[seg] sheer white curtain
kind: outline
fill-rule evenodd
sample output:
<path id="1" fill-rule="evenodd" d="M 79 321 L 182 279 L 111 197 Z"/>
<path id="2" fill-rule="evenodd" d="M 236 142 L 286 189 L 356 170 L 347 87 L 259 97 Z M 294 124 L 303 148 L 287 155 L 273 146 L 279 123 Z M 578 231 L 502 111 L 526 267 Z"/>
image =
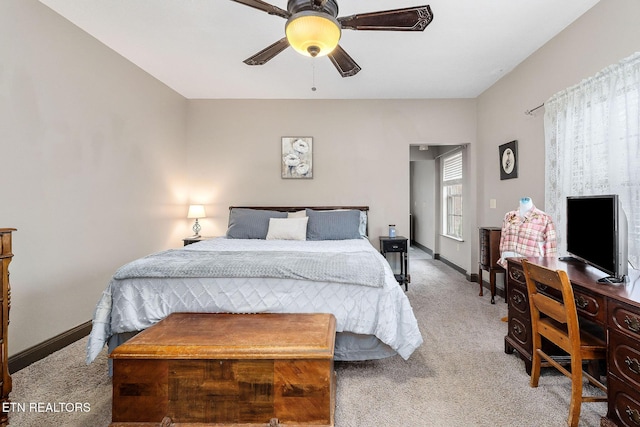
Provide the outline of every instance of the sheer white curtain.
<path id="1" fill-rule="evenodd" d="M 640 267 L 640 51 L 575 86 L 558 93 L 545 102 L 545 114 L 544 118 L 546 159 L 545 211 L 553 217 L 559 234 L 558 242 L 559 252 L 563 254 L 566 246 L 564 241 L 566 202 L 566 196 L 618 194 L 628 220 L 629 236 L 629 260 L 636 269 Z"/>

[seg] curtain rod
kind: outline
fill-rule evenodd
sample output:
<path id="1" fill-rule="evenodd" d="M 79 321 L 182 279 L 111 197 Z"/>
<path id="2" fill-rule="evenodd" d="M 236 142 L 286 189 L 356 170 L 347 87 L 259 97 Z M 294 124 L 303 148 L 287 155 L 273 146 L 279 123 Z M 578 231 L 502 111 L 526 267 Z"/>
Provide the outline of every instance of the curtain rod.
<path id="1" fill-rule="evenodd" d="M 533 112 L 543 107 L 544 107 L 545 104 L 543 102 L 542 104 L 529 110 L 526 110 L 524 113 L 524 114 L 529 115 L 533 115 Z"/>
<path id="2" fill-rule="evenodd" d="M 459 150 L 466 149 L 466 144 L 462 145 L 460 145 L 457 147 L 439 155 L 434 157 L 434 160 L 447 155 L 454 152 Z"/>

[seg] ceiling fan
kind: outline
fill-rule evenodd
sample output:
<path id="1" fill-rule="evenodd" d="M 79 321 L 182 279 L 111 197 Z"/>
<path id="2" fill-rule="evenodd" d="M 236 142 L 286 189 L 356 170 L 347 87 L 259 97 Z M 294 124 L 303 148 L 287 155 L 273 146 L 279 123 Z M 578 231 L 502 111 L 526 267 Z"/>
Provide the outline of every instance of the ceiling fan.
<path id="1" fill-rule="evenodd" d="M 360 30 L 407 31 L 422 31 L 432 22 L 433 14 L 429 5 L 353 15 L 337 18 L 338 8 L 336 0 L 288 0 L 287 11 L 260 0 L 231 0 L 286 19 L 285 31 L 286 36 L 244 61 L 247 65 L 263 65 L 285 49 L 290 46 L 303 55 L 314 57 L 327 55 L 342 77 L 354 76 L 362 69 L 338 44 L 342 29 Z"/>

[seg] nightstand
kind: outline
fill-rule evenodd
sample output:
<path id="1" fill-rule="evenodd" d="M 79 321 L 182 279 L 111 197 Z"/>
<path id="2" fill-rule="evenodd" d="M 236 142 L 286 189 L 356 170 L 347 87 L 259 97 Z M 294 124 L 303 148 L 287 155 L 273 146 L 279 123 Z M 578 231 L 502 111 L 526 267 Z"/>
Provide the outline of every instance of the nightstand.
<path id="1" fill-rule="evenodd" d="M 400 273 L 394 275 L 399 284 L 405 286 L 405 290 L 408 290 L 408 284 L 410 281 L 410 275 L 408 272 L 408 238 L 401 236 L 392 237 L 386 236 L 379 236 L 380 244 L 380 251 L 385 258 L 387 257 L 387 253 L 398 253 L 400 257 Z"/>
<path id="2" fill-rule="evenodd" d="M 200 236 L 196 237 L 194 236 L 183 238 L 184 246 L 186 246 L 190 244 L 199 242 L 205 240 L 212 238 L 210 237 Z"/>

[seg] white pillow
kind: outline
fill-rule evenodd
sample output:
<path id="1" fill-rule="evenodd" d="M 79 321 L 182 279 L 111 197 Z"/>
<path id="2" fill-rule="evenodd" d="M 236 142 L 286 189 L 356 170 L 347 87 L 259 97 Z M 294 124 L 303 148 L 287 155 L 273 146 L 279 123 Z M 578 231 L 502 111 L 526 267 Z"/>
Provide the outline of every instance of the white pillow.
<path id="1" fill-rule="evenodd" d="M 268 231 L 266 236 L 266 240 L 306 240 L 308 216 L 303 218 L 270 218 L 269 223 Z"/>

